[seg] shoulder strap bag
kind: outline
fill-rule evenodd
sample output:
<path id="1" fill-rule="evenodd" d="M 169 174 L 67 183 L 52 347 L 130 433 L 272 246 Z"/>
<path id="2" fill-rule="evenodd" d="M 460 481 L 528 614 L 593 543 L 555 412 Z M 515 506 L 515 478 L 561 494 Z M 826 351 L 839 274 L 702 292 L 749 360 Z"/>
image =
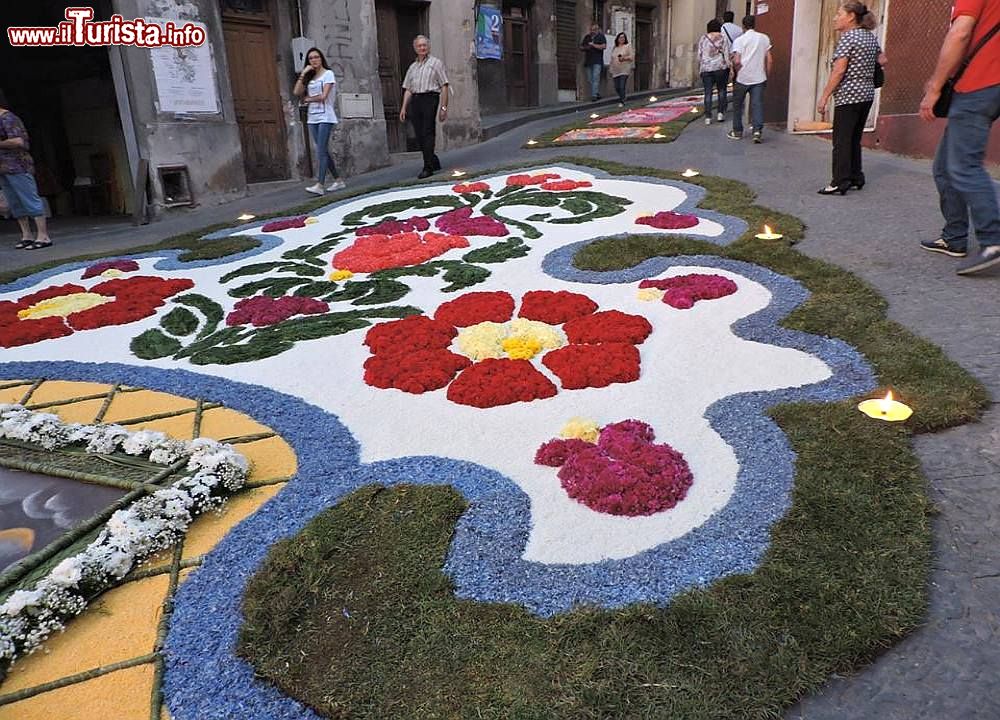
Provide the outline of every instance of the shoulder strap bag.
<path id="1" fill-rule="evenodd" d="M 940 96 L 933 109 L 933 114 L 939 118 L 947 118 L 953 98 L 955 87 L 976 55 L 1000 30 L 1000 23 L 998 23 L 981 39 L 962 63 L 955 75 L 946 82 L 941 90 Z"/>

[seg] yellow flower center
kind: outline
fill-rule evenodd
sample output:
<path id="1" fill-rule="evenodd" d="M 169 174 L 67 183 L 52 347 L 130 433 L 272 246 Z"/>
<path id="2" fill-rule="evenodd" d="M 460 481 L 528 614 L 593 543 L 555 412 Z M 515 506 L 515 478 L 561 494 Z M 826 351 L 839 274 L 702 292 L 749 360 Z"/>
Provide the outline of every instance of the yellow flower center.
<path id="1" fill-rule="evenodd" d="M 330 281 L 338 281 L 351 278 L 355 274 L 351 271 L 346 269 L 335 269 L 329 276 Z"/>
<path id="2" fill-rule="evenodd" d="M 548 324 L 519 318 L 507 323 L 484 322 L 462 329 L 456 340 L 458 351 L 474 361 L 492 358 L 531 359 L 543 350 L 559 348 L 567 343 L 561 330 Z"/>
<path id="3" fill-rule="evenodd" d="M 656 288 L 642 288 L 637 291 L 638 300 L 647 302 L 652 301 L 657 301 L 662 299 L 664 295 L 664 291 Z"/>
<path id="4" fill-rule="evenodd" d="M 19 320 L 34 320 L 52 317 L 66 317 L 72 314 L 93 308 L 113 301 L 114 298 L 95 293 L 84 292 L 65 295 L 44 300 L 18 312 Z"/>
<path id="5" fill-rule="evenodd" d="M 115 268 L 109 268 L 101 273 L 100 276 L 106 278 L 114 278 L 123 277 L 125 273 L 119 269 Z"/>

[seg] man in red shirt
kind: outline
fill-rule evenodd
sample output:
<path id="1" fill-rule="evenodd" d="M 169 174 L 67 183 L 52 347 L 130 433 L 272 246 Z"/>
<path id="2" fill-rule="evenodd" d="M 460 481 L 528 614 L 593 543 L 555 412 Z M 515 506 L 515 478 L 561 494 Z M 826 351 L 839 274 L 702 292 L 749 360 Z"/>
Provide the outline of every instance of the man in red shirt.
<path id="1" fill-rule="evenodd" d="M 956 257 L 966 257 L 970 210 L 979 248 L 978 252 L 959 263 L 956 273 L 964 275 L 974 273 L 1000 263 L 1000 212 L 994 183 L 984 166 L 984 157 L 992 125 L 1000 116 L 1000 32 L 995 32 L 978 51 L 957 84 L 948 117 L 948 124 L 939 145 L 934 164 L 934 175 L 945 225 L 940 238 L 921 242 L 922 248 Z M 925 86 L 925 95 L 920 106 L 920 115 L 926 121 L 934 120 L 933 108 L 947 79 L 953 77 L 968 54 L 1000 24 L 1000 0 L 956 0 L 952 14 L 952 24 L 942 46 L 935 71 Z"/>

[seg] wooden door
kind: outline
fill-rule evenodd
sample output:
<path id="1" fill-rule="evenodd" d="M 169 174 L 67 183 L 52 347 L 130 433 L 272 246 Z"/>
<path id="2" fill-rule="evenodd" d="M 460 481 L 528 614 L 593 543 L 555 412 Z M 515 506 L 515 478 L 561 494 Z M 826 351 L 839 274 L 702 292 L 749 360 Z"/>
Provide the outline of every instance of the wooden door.
<path id="1" fill-rule="evenodd" d="M 531 80 L 530 76 L 532 64 L 530 20 L 527 12 L 523 7 L 508 7 L 504 16 L 504 64 L 508 106 L 513 107 L 521 107 L 532 105 Z"/>
<path id="2" fill-rule="evenodd" d="M 558 80 L 558 90 L 576 90 L 577 80 L 577 68 L 580 64 L 582 55 L 579 49 L 579 43 L 584 34 L 577 26 L 576 13 L 576 0 L 556 0 L 555 6 L 556 12 L 556 45 Z"/>
<path id="3" fill-rule="evenodd" d="M 223 14 L 223 29 L 229 76 L 237 122 L 239 127 L 244 162 L 248 183 L 288 179 L 288 170 L 284 123 L 281 111 L 274 40 L 268 15 L 235 18 Z"/>
<path id="4" fill-rule="evenodd" d="M 635 90 L 640 91 L 651 89 L 652 81 L 652 64 L 653 36 L 652 9 L 647 7 L 636 6 L 635 71 Z"/>
<path id="5" fill-rule="evenodd" d="M 818 105 L 818 101 L 829 79 L 832 69 L 833 56 L 839 36 L 834 27 L 834 18 L 841 3 L 840 0 L 822 0 L 822 11 L 820 28 L 817 73 L 816 101 L 813 106 Z M 880 43 L 884 47 L 884 35 L 883 22 L 887 0 L 867 0 L 867 6 L 877 19 L 879 24 L 875 31 Z M 873 128 L 877 107 L 873 105 L 866 127 Z M 832 122 L 833 112 L 833 100 L 831 99 L 827 111 L 826 122 Z M 815 120 L 821 120 L 817 113 Z"/>
<path id="6" fill-rule="evenodd" d="M 383 101 L 383 106 L 389 152 L 400 152 L 406 150 L 406 138 L 405 127 L 399 120 L 403 92 L 401 86 L 403 76 L 400 70 L 401 63 L 397 22 L 395 8 L 389 0 L 376 0 L 376 14 L 379 63 L 378 70 Z"/>

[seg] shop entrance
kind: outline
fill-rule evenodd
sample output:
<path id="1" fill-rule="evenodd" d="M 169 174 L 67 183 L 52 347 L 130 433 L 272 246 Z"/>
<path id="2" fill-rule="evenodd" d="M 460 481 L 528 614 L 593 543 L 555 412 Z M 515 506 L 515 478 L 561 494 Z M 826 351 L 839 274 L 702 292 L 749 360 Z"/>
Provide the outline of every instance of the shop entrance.
<path id="1" fill-rule="evenodd" d="M 5 38 L 0 47 L 0 87 L 5 97 L 6 107 L 20 117 L 28 130 L 39 192 L 45 201 L 50 215 L 56 219 L 54 234 L 76 217 L 85 225 L 97 217 L 120 218 L 132 212 L 132 179 L 112 61 L 117 59 L 118 48 L 94 47 L 10 47 Z M 65 19 L 64 8 L 80 4 L 63 0 L 35 0 L 4 5 L 4 26 L 54 26 Z M 98 18 L 108 18 L 111 12 L 110 0 L 97 0 L 94 11 Z M 5 235 L 19 232 L 15 222 L 0 223 Z"/>
<path id="2" fill-rule="evenodd" d="M 414 138 L 408 135 L 409 123 L 400 123 L 399 118 L 403 93 L 402 82 L 407 70 L 416 57 L 413 47 L 413 39 L 420 34 L 427 34 L 426 3 L 398 3 L 391 0 L 376 0 L 376 14 L 379 60 L 379 75 L 383 100 L 383 107 L 387 133 L 388 148 L 391 153 L 417 149 Z M 433 38 L 430 52 L 434 52 Z"/>

